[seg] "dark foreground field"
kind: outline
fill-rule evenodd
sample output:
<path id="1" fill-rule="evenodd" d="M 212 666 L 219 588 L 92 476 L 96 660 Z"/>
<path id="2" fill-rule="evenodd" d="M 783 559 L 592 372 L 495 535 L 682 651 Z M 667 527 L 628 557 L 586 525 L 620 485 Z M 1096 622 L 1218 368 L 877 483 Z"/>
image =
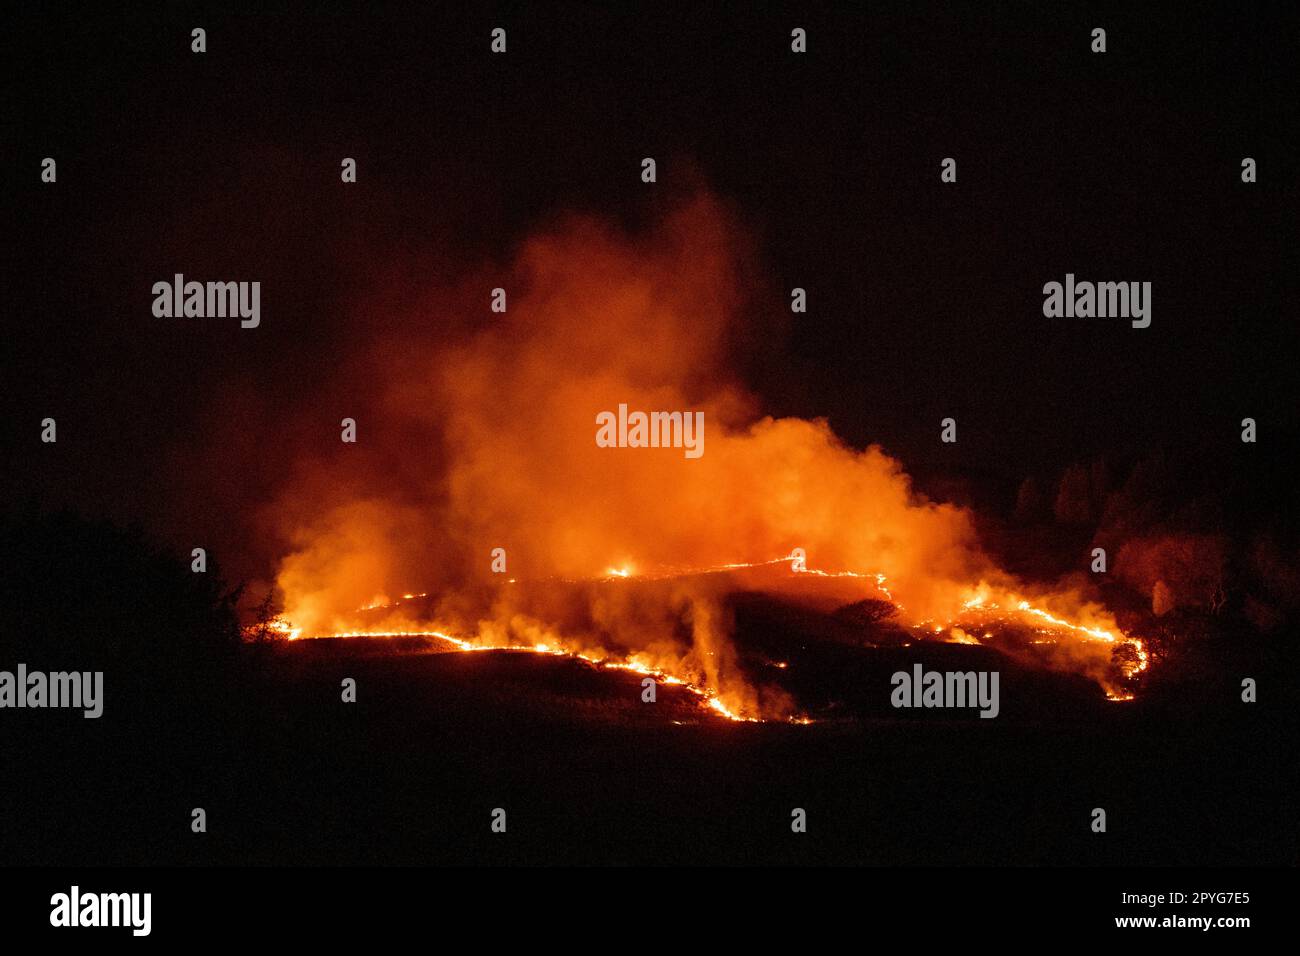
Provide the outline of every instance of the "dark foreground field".
<path id="1" fill-rule="evenodd" d="M 1226 692 L 1222 703 L 1183 707 L 1170 700 L 1116 703 L 1060 697 L 1058 684 L 1031 681 L 998 720 L 938 719 L 932 714 L 852 717 L 803 726 L 733 723 L 707 715 L 688 694 L 666 690 L 655 705 L 640 703 L 638 676 L 596 671 L 576 661 L 511 652 L 432 653 L 415 643 L 303 641 L 262 652 L 239 687 L 163 713 L 138 714 L 94 721 L 67 713 L 10 711 L 4 726 L 3 849 L 6 864 L 410 864 L 475 863 L 1252 864 L 1296 862 L 1293 744 L 1280 706 L 1242 704 Z M 924 645 L 909 656 L 936 668 L 983 649 Z M 883 690 L 896 662 L 885 651 L 861 676 Z M 207 810 L 207 833 L 192 833 L 189 823 L 195 806 Z M 507 811 L 507 833 L 492 833 L 489 816 L 497 806 Z M 1092 808 L 1106 808 L 1108 833 L 1090 832 Z M 339 701 L 344 676 L 358 681 L 357 703 Z M 791 809 L 807 810 L 807 833 L 791 833 Z"/>

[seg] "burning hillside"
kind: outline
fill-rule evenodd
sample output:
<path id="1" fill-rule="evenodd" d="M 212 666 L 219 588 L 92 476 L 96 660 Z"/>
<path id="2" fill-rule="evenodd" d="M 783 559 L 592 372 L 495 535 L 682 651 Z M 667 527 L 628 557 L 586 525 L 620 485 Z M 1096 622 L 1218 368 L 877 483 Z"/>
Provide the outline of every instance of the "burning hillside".
<path id="1" fill-rule="evenodd" d="M 716 201 L 698 195 L 646 236 L 631 236 L 589 219 L 570 219 L 525 242 L 509 272 L 427 297 L 428 324 L 471 322 L 452 340 L 382 338 L 372 343 L 352 376 L 366 392 L 356 443 L 304 462 L 273 511 L 289 546 L 277 573 L 289 633 L 302 636 L 415 632 L 435 634 L 461 649 L 512 648 L 566 654 L 683 683 L 718 713 L 739 719 L 804 717 L 781 686 L 741 664 L 728 599 L 741 590 L 834 608 L 876 601 L 898 632 L 919 639 L 989 644 L 1047 667 L 1088 676 L 1115 698 L 1126 696 L 1148 660 L 1141 640 L 1122 632 L 1111 614 L 1076 589 L 1029 585 L 1000 570 L 979 546 L 969 511 L 919 496 L 900 463 L 875 445 L 859 451 L 840 442 L 826 421 L 766 417 L 731 368 L 737 344 L 749 341 L 757 280 L 742 234 Z M 610 447 L 596 438 L 601 417 L 622 408 L 677 410 L 704 417 L 699 456 L 668 447 Z M 487 292 L 502 288 L 507 311 L 489 312 Z"/>
<path id="2" fill-rule="evenodd" d="M 789 556 L 756 564 L 729 564 L 695 571 L 665 570 L 642 574 L 621 567 L 593 580 L 507 580 L 475 613 L 451 612 L 421 593 L 355 610 L 357 624 L 349 630 L 308 636 L 285 624 L 289 637 L 428 637 L 460 651 L 506 650 L 575 657 L 602 669 L 629 670 L 687 690 L 717 714 L 735 720 L 777 719 L 806 724 L 817 715 L 809 700 L 798 700 L 783 687 L 788 662 L 754 652 L 750 639 L 734 629 L 734 606 L 737 595 L 770 595 L 787 607 L 813 614 L 852 618 L 864 605 L 872 608 L 869 623 L 857 619 L 839 639 L 861 648 L 904 647 L 922 641 L 989 645 L 1029 666 L 1083 673 L 1101 685 L 1112 699 L 1126 699 L 1137 675 L 1148 666 L 1142 641 L 1104 628 L 1072 623 L 1013 595 L 998 594 L 1008 605 L 1000 606 L 985 586 L 949 620 L 914 622 L 894 599 L 883 575 L 814 569 Z M 820 640 L 804 623 L 800 643 Z M 793 647 L 777 647 L 778 656 L 788 656 Z"/>

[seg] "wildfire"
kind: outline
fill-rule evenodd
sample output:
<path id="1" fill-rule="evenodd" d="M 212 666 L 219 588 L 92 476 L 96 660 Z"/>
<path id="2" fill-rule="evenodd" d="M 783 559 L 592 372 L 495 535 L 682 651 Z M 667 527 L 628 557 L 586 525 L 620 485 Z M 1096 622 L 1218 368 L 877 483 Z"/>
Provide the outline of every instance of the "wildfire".
<path id="1" fill-rule="evenodd" d="M 780 685 L 755 683 L 741 642 L 733 640 L 733 585 L 785 599 L 836 602 L 827 612 L 857 604 L 924 640 L 986 644 L 1056 669 L 1086 675 L 1119 700 L 1149 664 L 1143 643 L 1122 633 L 1112 615 L 1069 590 L 1046 592 L 1017 582 L 982 548 L 974 515 L 965 507 L 928 499 L 915 488 L 903 465 L 878 446 L 852 447 L 822 418 L 770 417 L 734 362 L 735 345 L 766 340 L 752 321 L 754 248 L 725 206 L 703 192 L 669 211 L 662 222 L 637 234 L 585 217 L 562 219 L 519 244 L 511 307 L 488 323 L 454 318 L 480 314 L 476 281 L 415 298 L 422 310 L 435 301 L 444 315 L 388 315 L 392 297 L 378 289 L 374 309 L 357 313 L 359 328 L 372 321 L 376 332 L 339 371 L 355 394 L 382 410 L 387 427 L 370 432 L 371 454 L 316 453 L 292 470 L 272 509 L 284 547 L 275 576 L 298 636 L 432 631 L 461 649 L 516 649 L 571 656 L 682 680 L 713 714 L 734 719 L 789 719 L 796 706 Z M 647 447 L 609 448 L 596 441 L 597 415 L 618 407 L 693 410 L 706 424 L 707 442 L 696 459 Z M 714 564 L 720 557 L 783 554 L 769 561 Z"/>

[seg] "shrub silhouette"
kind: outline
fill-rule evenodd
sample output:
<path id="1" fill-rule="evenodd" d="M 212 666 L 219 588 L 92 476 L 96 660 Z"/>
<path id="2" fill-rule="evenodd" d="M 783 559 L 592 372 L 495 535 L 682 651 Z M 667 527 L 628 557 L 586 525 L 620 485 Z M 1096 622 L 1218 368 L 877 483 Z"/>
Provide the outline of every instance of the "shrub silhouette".
<path id="1" fill-rule="evenodd" d="M 193 573 L 188 562 L 158 547 L 137 530 L 89 520 L 66 511 L 50 514 L 29 513 L 0 520 L 0 666 L 11 668 L 21 661 L 31 670 L 102 670 L 113 675 L 114 697 L 121 702 L 127 689 L 147 698 L 185 697 L 224 678 L 234 664 L 240 638 L 235 605 L 241 589 L 227 587 L 216 561 L 210 558 L 207 572 Z"/>

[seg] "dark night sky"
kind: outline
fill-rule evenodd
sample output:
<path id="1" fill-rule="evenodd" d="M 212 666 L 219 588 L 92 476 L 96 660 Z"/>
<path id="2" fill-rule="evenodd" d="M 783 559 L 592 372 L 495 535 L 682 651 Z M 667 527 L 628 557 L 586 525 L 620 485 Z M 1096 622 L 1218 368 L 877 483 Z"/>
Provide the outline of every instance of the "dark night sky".
<path id="1" fill-rule="evenodd" d="M 850 443 L 879 442 L 911 466 L 1022 476 L 1100 453 L 1129 458 L 1168 443 L 1232 462 L 1241 417 L 1258 418 L 1269 462 L 1296 439 L 1296 16 L 1234 4 L 1212 17 L 1185 6 L 969 4 L 952 13 L 875 3 L 782 13 L 766 4 L 621 14 L 589 6 L 493 5 L 471 13 L 422 4 L 410 13 L 227 16 L 208 11 L 49 13 L 15 24 L 10 69 L 18 94 L 5 154 L 10 202 L 5 370 L 7 492 L 126 518 L 202 513 L 161 462 L 224 412 L 247 419 L 248 444 L 230 450 L 225 481 L 264 491 L 248 462 L 263 424 L 319 395 L 337 361 L 370 332 L 350 324 L 346 304 L 387 276 L 398 299 L 420 283 L 409 271 L 434 252 L 450 272 L 506 258 L 520 238 L 564 209 L 592 210 L 634 225 L 652 220 L 666 198 L 702 181 L 735 207 L 755 237 L 775 298 L 751 307 L 772 319 L 787 309 L 789 287 L 808 288 L 811 308 L 747 356 L 753 384 L 774 414 L 825 415 Z M 263 281 L 263 326 L 253 334 L 227 322 L 167 323 L 152 318 L 150 284 L 176 271 Z M 1138 331 L 1119 319 L 1044 319 L 1041 286 L 1069 272 L 1082 279 L 1152 281 L 1153 325 Z M 58 458 L 36 440 L 43 416 L 59 418 Z M 641 156 L 658 157 L 660 181 L 652 192 L 637 180 Z M 345 190 L 337 182 L 340 157 L 356 156 L 362 179 Z M 963 429 L 957 447 L 938 444 L 939 420 L 952 414 Z M 509 54 L 490 56 L 487 34 L 497 24 L 509 29 Z M 57 157 L 58 185 L 37 182 L 43 156 Z M 789 53 L 791 27 L 809 30 L 808 55 Z M 957 158 L 959 183 L 940 184 L 939 160 Z M 208 29 L 208 53 L 189 53 L 191 27 Z M 1107 28 L 1109 53 L 1089 52 L 1092 27 Z M 1259 183 L 1240 182 L 1241 157 L 1258 160 Z"/>

